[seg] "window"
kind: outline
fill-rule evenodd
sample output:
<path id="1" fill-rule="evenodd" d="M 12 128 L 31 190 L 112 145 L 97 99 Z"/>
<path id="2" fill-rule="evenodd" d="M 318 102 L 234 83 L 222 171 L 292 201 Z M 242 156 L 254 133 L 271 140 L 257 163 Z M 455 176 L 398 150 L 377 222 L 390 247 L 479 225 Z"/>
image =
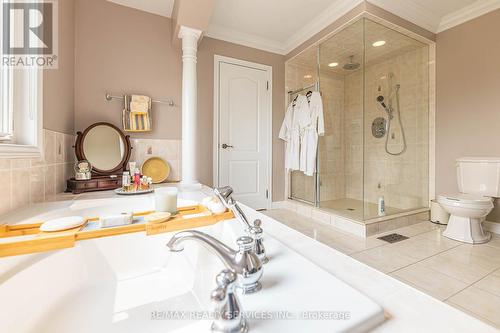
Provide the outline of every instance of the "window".
<path id="1" fill-rule="evenodd" d="M 0 142 L 10 142 L 13 137 L 13 118 L 12 95 L 12 87 L 13 83 L 12 76 L 12 70 L 7 67 L 1 67 L 0 70 L 0 133 Z"/>
<path id="2" fill-rule="evenodd" d="M 3 60 L 0 64 L 0 158 L 33 158 L 41 156 L 42 148 L 42 111 L 43 105 L 42 94 L 43 84 L 42 69 L 34 67 L 18 68 L 3 66 Z M 4 26 L 0 23 L 0 56 L 3 56 L 3 30 Z M 3 6 L 0 6 L 0 17 L 3 17 Z"/>

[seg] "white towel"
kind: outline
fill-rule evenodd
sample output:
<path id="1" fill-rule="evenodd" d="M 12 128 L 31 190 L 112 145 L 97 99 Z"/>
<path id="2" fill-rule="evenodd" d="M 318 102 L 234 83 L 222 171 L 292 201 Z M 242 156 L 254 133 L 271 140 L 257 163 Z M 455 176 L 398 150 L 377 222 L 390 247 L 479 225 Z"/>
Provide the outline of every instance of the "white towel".
<path id="1" fill-rule="evenodd" d="M 135 115 L 140 114 L 147 114 L 151 108 L 151 98 L 147 96 L 141 95 L 132 95 L 132 96 L 130 104 L 130 112 Z"/>

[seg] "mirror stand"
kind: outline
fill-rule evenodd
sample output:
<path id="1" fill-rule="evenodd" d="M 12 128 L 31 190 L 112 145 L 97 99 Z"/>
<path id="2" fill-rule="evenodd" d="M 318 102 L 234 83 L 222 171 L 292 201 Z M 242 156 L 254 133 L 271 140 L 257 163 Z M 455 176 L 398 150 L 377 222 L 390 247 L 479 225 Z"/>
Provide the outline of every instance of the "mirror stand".
<path id="1" fill-rule="evenodd" d="M 122 174 L 127 168 L 132 149 L 129 136 L 124 134 L 120 129 L 112 124 L 104 122 L 98 122 L 90 126 L 82 132 L 77 132 L 77 138 L 75 146 L 75 153 L 78 161 L 85 160 L 89 162 L 92 166 L 92 177 L 88 180 L 77 180 L 74 178 L 67 180 L 67 188 L 66 192 L 71 192 L 75 194 L 86 192 L 110 190 L 122 187 Z"/>

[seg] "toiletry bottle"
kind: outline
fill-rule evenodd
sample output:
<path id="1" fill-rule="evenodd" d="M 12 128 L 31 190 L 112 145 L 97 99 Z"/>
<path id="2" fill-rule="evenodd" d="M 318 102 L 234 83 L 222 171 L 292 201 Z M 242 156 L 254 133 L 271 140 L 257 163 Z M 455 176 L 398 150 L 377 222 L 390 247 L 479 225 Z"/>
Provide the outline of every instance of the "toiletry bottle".
<path id="1" fill-rule="evenodd" d="M 380 196 L 378 200 L 378 216 L 384 216 L 385 214 L 385 200 L 383 196 Z"/>
<path id="2" fill-rule="evenodd" d="M 122 187 L 124 191 L 128 191 L 130 186 L 130 173 L 128 171 L 124 171 L 123 173 L 122 180 Z"/>
<path id="3" fill-rule="evenodd" d="M 140 172 L 138 168 L 135 169 L 134 178 L 134 189 L 136 192 L 139 188 L 140 190 L 140 180 L 141 182 Z"/>

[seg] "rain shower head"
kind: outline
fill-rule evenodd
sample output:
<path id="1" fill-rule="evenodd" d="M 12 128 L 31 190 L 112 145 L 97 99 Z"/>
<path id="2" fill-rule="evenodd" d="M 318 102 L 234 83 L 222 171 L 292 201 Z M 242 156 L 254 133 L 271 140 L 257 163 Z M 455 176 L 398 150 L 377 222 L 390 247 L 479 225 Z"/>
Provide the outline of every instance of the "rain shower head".
<path id="1" fill-rule="evenodd" d="M 356 70 L 360 67 L 360 63 L 357 63 L 353 62 L 354 55 L 351 55 L 349 58 L 349 62 L 344 65 L 343 67 L 345 70 L 352 71 Z"/>

